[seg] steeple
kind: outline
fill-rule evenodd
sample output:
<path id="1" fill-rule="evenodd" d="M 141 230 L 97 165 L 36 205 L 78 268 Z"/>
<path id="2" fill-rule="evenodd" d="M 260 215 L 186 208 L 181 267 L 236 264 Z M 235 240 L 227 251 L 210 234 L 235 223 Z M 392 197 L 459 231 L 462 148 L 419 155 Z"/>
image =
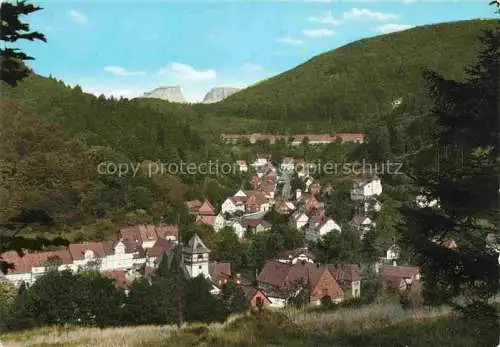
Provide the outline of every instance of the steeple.
<path id="1" fill-rule="evenodd" d="M 207 278 L 211 277 L 210 276 L 209 271 L 209 255 L 210 251 L 204 244 L 199 236 L 196 233 L 190 240 L 187 245 L 183 249 L 183 263 L 190 277 L 194 278 L 200 275 L 202 275 Z"/>

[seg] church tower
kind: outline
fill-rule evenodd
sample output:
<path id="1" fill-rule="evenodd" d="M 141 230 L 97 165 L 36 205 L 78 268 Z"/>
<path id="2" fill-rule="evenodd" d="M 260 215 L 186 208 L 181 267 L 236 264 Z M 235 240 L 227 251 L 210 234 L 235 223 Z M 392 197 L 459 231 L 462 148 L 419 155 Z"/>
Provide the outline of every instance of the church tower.
<path id="1" fill-rule="evenodd" d="M 204 244 L 200 238 L 196 233 L 190 240 L 187 245 L 183 249 L 183 263 L 188 273 L 190 278 L 195 278 L 201 274 L 206 278 L 210 278 L 209 269 L 209 255 L 210 251 Z"/>

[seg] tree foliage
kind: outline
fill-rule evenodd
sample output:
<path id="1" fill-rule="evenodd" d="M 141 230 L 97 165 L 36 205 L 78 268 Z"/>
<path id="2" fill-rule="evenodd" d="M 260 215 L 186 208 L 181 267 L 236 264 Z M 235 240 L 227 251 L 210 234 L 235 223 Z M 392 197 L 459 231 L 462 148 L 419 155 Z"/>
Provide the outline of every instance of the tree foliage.
<path id="1" fill-rule="evenodd" d="M 484 47 L 480 53 L 476 64 L 467 69 L 467 81 L 460 82 L 444 78 L 439 73 L 432 71 L 425 72 L 434 106 L 431 114 L 435 123 L 435 132 L 432 147 L 421 150 L 412 160 L 411 174 L 417 187 L 430 199 L 439 198 L 441 208 L 420 208 L 408 205 L 404 210 L 407 225 L 403 226 L 407 243 L 415 253 L 423 271 L 425 299 L 432 303 L 450 302 L 461 295 L 469 300 L 486 302 L 498 289 L 499 277 L 498 256 L 487 249 L 485 238 L 487 233 L 496 231 L 499 225 L 498 192 L 499 163 L 498 98 L 500 30 L 485 32 L 481 38 Z M 451 250 L 432 241 L 436 239 L 441 240 L 446 237 L 455 238 L 459 246 L 458 250 Z"/>
<path id="2" fill-rule="evenodd" d="M 3 1 L 0 6 L 0 18 L 1 22 L 0 39 L 3 43 L 12 43 L 21 40 L 27 40 L 31 41 L 38 40 L 46 42 L 45 36 L 42 33 L 31 31 L 28 23 L 21 21 L 20 16 L 24 15 L 28 15 L 37 11 L 41 10 L 41 8 L 32 4 L 28 4 L 24 1 L 18 1 L 15 3 Z M 35 59 L 18 49 L 14 48 L 0 48 L 0 80 L 12 86 L 16 86 L 18 82 L 29 75 L 29 69 L 25 66 L 24 61 Z"/>

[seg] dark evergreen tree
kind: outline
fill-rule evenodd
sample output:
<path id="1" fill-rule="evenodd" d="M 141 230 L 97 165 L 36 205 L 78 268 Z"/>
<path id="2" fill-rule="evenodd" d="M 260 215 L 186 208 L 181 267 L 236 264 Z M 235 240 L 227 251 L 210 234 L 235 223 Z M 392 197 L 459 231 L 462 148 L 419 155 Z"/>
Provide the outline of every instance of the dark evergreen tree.
<path id="1" fill-rule="evenodd" d="M 45 36 L 38 32 L 30 32 L 30 28 L 28 23 L 21 21 L 20 16 L 28 14 L 41 10 L 40 7 L 30 4 L 26 4 L 25 1 L 17 1 L 16 3 L 8 2 L 2 2 L 0 6 L 0 17 L 1 21 L 0 40 L 2 44 L 15 42 L 19 40 L 31 40 L 29 41 L 40 40 L 46 42 Z M 12 86 L 16 86 L 18 82 L 28 76 L 29 70 L 24 61 L 34 59 L 18 49 L 14 48 L 2 48 L 0 50 L 0 63 L 1 67 L 0 74 L 0 80 Z"/>
<path id="2" fill-rule="evenodd" d="M 425 77 L 429 83 L 429 95 L 435 101 L 431 114 L 435 121 L 432 147 L 421 150 L 413 159 L 410 174 L 419 190 L 430 200 L 438 198 L 440 208 L 420 208 L 416 206 L 407 206 L 403 210 L 407 221 L 403 227 L 405 240 L 414 253 L 423 273 L 424 297 L 428 303 L 437 304 L 455 302 L 459 296 L 465 297 L 469 303 L 479 301 L 484 303 L 498 291 L 499 275 L 498 256 L 487 249 L 485 238 L 488 232 L 496 232 L 499 227 L 498 182 L 499 172 L 499 134 L 498 127 L 500 59 L 500 30 L 485 32 L 481 39 L 484 45 L 476 64 L 467 70 L 467 79 L 462 82 L 445 79 L 435 71 L 425 71 Z M 455 251 L 442 246 L 437 241 L 447 237 L 455 238 L 459 246 Z"/>

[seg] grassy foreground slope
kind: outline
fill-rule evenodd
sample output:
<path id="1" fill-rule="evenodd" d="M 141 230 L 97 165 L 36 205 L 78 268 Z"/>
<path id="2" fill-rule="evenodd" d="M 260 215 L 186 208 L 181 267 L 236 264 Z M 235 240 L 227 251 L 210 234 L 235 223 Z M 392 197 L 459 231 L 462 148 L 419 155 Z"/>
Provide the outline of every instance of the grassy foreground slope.
<path id="1" fill-rule="evenodd" d="M 497 346 L 498 334 L 493 324 L 478 320 L 467 320 L 454 314 L 448 309 L 427 309 L 403 310 L 397 305 L 380 306 L 374 305 L 358 309 L 343 309 L 337 312 L 317 313 L 291 313 L 287 314 L 266 312 L 254 316 L 234 319 L 224 324 L 209 325 L 192 324 L 179 331 L 174 327 L 164 327 L 144 326 L 102 329 L 92 328 L 46 328 L 3 335 L 0 339 L 6 347 L 27 346 L 50 347 L 61 346 L 107 346 L 139 346 L 143 347 L 164 346 L 186 347 L 197 346 L 226 346 L 230 347 L 251 346 L 281 346 L 292 347 L 307 346 L 330 347 L 386 346 L 431 347 L 437 346 L 476 347 Z"/>
<path id="2" fill-rule="evenodd" d="M 480 44 L 477 38 L 483 29 L 490 29 L 499 24 L 498 20 L 471 20 L 423 26 L 404 31 L 363 39 L 317 56 L 293 69 L 244 90 L 217 104 L 199 106 L 205 113 L 216 115 L 294 121 L 307 119 L 312 121 L 319 120 L 326 121 L 338 130 L 363 130 L 372 118 L 390 112 L 392 101 L 400 97 L 409 98 L 418 103 L 424 102 L 422 95 L 425 89 L 421 73 L 424 68 L 435 69 L 450 78 L 459 79 L 464 78 L 464 68 L 474 62 Z"/>

